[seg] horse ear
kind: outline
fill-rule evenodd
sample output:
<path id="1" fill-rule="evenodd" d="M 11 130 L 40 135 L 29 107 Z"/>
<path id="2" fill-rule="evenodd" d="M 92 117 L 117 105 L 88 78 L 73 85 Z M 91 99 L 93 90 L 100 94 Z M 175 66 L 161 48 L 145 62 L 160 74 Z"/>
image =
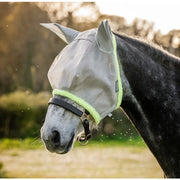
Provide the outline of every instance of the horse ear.
<path id="1" fill-rule="evenodd" d="M 102 51 L 109 52 L 113 51 L 112 33 L 111 29 L 109 25 L 108 20 L 103 20 L 99 26 L 98 29 L 96 37 L 97 43 L 99 47 Z"/>
<path id="2" fill-rule="evenodd" d="M 72 42 L 79 33 L 79 32 L 70 28 L 65 27 L 56 23 L 40 23 L 40 25 L 50 30 L 60 37 L 62 39 L 68 44 Z"/>

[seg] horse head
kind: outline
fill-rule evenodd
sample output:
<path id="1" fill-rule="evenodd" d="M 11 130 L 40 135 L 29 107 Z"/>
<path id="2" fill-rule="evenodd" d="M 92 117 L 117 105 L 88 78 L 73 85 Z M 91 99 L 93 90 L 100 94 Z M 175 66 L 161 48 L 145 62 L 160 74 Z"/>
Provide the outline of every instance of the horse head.
<path id="1" fill-rule="evenodd" d="M 80 136 L 79 140 L 86 140 L 90 137 L 89 128 L 92 124 L 97 124 L 110 113 L 121 105 L 132 121 L 132 122 L 158 161 L 165 173 L 167 177 L 180 177 L 180 159 L 179 157 L 180 147 L 178 143 L 180 138 L 180 133 L 179 129 L 180 125 L 180 93 L 179 89 L 180 85 L 179 81 L 180 73 L 180 59 L 171 55 L 160 49 L 137 39 L 123 35 L 113 34 L 107 20 L 104 20 L 97 29 L 80 32 L 52 23 L 42 25 L 55 33 L 68 44 L 55 59 L 48 72 L 48 77 L 53 90 L 53 98 L 49 101 L 49 105 L 44 124 L 41 130 L 41 136 L 48 150 L 61 154 L 69 151 L 72 147 L 74 141 L 84 129 L 84 139 Z M 122 99 L 122 84 L 123 86 L 123 102 Z"/>
<path id="2" fill-rule="evenodd" d="M 97 29 L 93 29 L 82 32 L 67 28 L 55 23 L 41 24 L 42 25 L 55 33 L 67 43 L 66 47 L 56 57 L 48 72 L 48 78 L 53 89 L 53 98 L 50 102 L 48 108 L 44 124 L 41 129 L 41 136 L 48 150 L 54 152 L 62 154 L 67 152 L 72 148 L 74 140 L 77 139 L 78 134 L 82 132 L 84 127 L 86 135 L 89 127 L 85 127 L 86 116 L 83 120 L 84 113 L 80 112 L 88 111 L 88 121 L 90 121 L 90 125 L 92 128 L 92 124 L 98 124 L 100 120 L 107 116 L 110 113 L 117 107 L 119 107 L 122 96 L 121 86 L 117 62 L 116 49 L 116 41 L 107 20 L 104 20 Z M 81 113 L 78 117 L 77 110 Z"/>

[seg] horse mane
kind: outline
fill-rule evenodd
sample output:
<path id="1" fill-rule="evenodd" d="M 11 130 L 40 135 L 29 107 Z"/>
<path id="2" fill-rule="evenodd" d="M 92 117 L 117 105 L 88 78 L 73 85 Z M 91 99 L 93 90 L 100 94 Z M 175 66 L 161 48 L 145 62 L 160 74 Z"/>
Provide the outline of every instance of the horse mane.
<path id="1" fill-rule="evenodd" d="M 138 47 L 138 49 L 139 49 L 146 53 L 148 56 L 153 57 L 153 59 L 157 62 L 165 64 L 168 64 L 172 62 L 176 65 L 178 65 L 180 69 L 180 58 L 176 57 L 175 55 L 171 54 L 165 50 L 160 46 L 156 44 L 151 41 L 148 41 L 142 38 L 138 37 L 132 37 L 126 36 L 128 35 L 113 33 L 120 39 L 118 40 L 123 40 L 123 41 L 128 43 L 132 45 L 134 45 L 134 47 Z"/>

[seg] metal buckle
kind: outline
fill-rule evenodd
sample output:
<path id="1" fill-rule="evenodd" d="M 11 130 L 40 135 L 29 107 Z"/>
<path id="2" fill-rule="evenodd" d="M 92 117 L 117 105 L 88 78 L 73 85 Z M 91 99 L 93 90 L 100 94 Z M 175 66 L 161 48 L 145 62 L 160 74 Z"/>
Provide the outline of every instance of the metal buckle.
<path id="1" fill-rule="evenodd" d="M 85 119 L 89 120 L 89 115 L 87 115 L 85 111 L 84 109 L 82 116 L 81 115 L 80 119 L 82 122 L 83 123 Z"/>

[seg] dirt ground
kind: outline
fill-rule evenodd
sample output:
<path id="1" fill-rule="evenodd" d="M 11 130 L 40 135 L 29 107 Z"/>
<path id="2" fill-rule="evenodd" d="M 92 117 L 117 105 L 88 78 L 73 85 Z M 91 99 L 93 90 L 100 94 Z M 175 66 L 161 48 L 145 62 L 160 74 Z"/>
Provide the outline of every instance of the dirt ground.
<path id="1" fill-rule="evenodd" d="M 161 169 L 155 159 L 151 153 L 147 148 L 143 147 L 91 147 L 85 146 L 87 147 L 75 147 L 70 153 L 63 155 L 59 155 L 50 153 L 45 150 L 41 149 L 35 150 L 16 150 L 18 149 L 5 150 L 0 153 L 0 161 L 4 164 L 4 168 L 7 177 L 26 178 L 40 178 L 38 177 L 47 178 L 112 178 L 163 178 L 163 173 Z"/>

